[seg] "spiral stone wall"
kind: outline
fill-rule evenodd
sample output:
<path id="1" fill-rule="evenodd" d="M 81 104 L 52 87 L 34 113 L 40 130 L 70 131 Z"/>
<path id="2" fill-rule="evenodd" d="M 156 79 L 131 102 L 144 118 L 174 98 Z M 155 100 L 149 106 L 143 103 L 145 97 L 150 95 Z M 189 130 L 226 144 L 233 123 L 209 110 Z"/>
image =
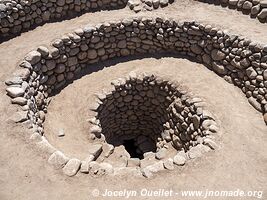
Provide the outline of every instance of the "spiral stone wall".
<path id="1" fill-rule="evenodd" d="M 43 123 L 51 95 L 55 91 L 61 89 L 70 80 L 84 68 L 89 67 L 94 67 L 91 64 L 117 57 L 127 56 L 139 54 L 151 54 L 163 52 L 168 52 L 186 56 L 193 58 L 202 63 L 209 69 L 221 76 L 226 80 L 236 85 L 243 91 L 254 108 L 263 113 L 264 120 L 267 124 L 267 47 L 254 43 L 248 39 L 233 35 L 208 25 L 200 24 L 194 21 L 188 22 L 182 22 L 159 18 L 134 18 L 115 22 L 100 24 L 96 26 L 87 26 L 82 29 L 78 29 L 52 42 L 52 45 L 48 48 L 41 46 L 37 49 L 27 54 L 24 59 L 20 64 L 20 68 L 15 72 L 13 77 L 6 81 L 7 87 L 7 93 L 12 99 L 12 103 L 22 105 L 22 110 L 15 114 L 16 121 L 20 122 L 28 120 L 32 125 L 34 133 L 33 138 L 41 138 L 45 141 L 43 134 Z M 49 153 L 53 152 L 55 149 L 49 146 Z M 55 156 L 62 155 L 57 153 Z"/>
<path id="2" fill-rule="evenodd" d="M 243 12 L 244 14 L 248 14 L 253 18 L 257 18 L 260 22 L 265 23 L 267 22 L 267 1 L 265 0 L 196 0 L 198 1 L 212 4 L 221 5 L 225 7 L 227 6 L 228 7 L 233 9 L 237 9 L 239 11 Z"/>
<path id="3" fill-rule="evenodd" d="M 4 37 L 20 33 L 33 27 L 53 20 L 60 19 L 77 15 L 85 12 L 97 10 L 108 9 L 116 9 L 124 7 L 127 3 L 128 0 L 32 0 L 28 1 L 24 0 L 5 0 L 0 2 L 0 37 Z"/>
<path id="4" fill-rule="evenodd" d="M 138 74 L 131 72 L 128 77 L 116 79 L 112 81 L 112 88 L 107 91 L 103 92 L 97 94 L 97 106 L 91 109 L 96 112 L 96 116 L 89 120 L 93 125 L 90 130 L 91 136 L 97 144 L 99 148 L 92 148 L 98 150 L 97 156 L 94 156 L 94 160 L 103 163 L 110 163 L 109 156 L 125 157 L 125 160 L 118 161 L 113 164 L 112 169 L 116 171 L 116 165 L 120 165 L 125 171 L 129 167 L 136 166 L 136 172 L 141 171 L 145 177 L 151 177 L 151 167 L 153 172 L 160 171 L 164 169 L 172 170 L 175 165 L 184 165 L 186 160 L 198 157 L 205 152 L 218 147 L 214 140 L 219 130 L 219 129 L 211 113 L 206 110 L 205 103 L 201 99 L 196 97 L 191 93 L 180 83 L 171 81 L 165 77 L 164 78 L 154 74 Z M 108 146 L 109 152 L 105 151 L 105 145 Z M 105 154 L 104 158 L 98 159 L 102 154 Z M 86 168 L 84 162 L 81 167 L 82 169 Z M 133 144 L 127 148 L 130 141 Z M 172 151 L 176 152 L 174 157 Z M 126 150 L 123 150 L 122 145 Z"/>
<path id="5" fill-rule="evenodd" d="M 86 12 L 90 12 L 98 10 L 113 9 L 117 9 L 125 7 L 126 5 L 132 10 L 136 12 L 143 10 L 150 11 L 157 8 L 166 6 L 170 3 L 174 2 L 174 0 L 148 0 L 144 1 L 138 0 L 33 0 L 28 1 L 24 0 L 2 0 L 0 3 L 0 41 L 7 37 L 10 37 L 30 29 L 34 27 L 51 21 L 60 20 L 67 18 L 73 17 Z"/>
<path id="6" fill-rule="evenodd" d="M 172 82 L 158 76 L 146 74 L 138 75 L 131 73 L 128 77 L 118 79 L 112 82 L 114 90 L 98 94 L 98 99 L 101 102 L 95 111 L 97 111 L 96 119 L 92 121 L 98 121 L 97 127 L 91 127 L 92 130 L 101 130 L 101 132 L 94 132 L 97 137 L 101 137 L 100 133 L 104 136 L 106 141 L 115 145 L 122 144 L 123 140 L 137 138 L 142 134 L 153 140 L 157 148 L 161 148 L 164 140 L 168 142 L 172 141 L 173 146 L 178 150 L 184 149 L 186 151 L 197 144 L 197 138 L 207 134 L 203 133 L 204 130 L 207 131 L 205 126 L 203 127 L 203 121 L 212 119 L 212 116 L 207 113 L 203 112 L 204 103 L 200 98 L 194 97 L 180 84 L 176 82 Z"/>

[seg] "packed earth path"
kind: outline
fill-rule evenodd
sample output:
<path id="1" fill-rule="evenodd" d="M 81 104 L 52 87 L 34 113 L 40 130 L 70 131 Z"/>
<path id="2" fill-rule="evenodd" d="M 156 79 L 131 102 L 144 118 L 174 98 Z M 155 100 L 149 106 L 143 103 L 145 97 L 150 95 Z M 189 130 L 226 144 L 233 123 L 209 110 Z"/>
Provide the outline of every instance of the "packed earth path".
<path id="1" fill-rule="evenodd" d="M 197 190 L 201 191 L 212 190 L 226 190 L 263 191 L 263 199 L 267 197 L 267 151 L 265 147 L 267 140 L 267 127 L 262 118 L 262 114 L 254 109 L 248 102 L 246 97 L 239 88 L 227 82 L 201 64 L 183 58 L 168 54 L 153 55 L 141 57 L 119 58 L 92 65 L 96 68 L 93 73 L 89 73 L 74 81 L 53 97 L 44 125 L 46 137 L 51 144 L 62 150 L 65 154 L 82 159 L 87 155 L 89 125 L 87 121 L 91 114 L 89 109 L 94 100 L 94 93 L 106 88 L 112 80 L 126 76 L 131 72 L 148 72 L 167 76 L 184 84 L 195 94 L 206 101 L 208 110 L 214 114 L 220 126 L 221 133 L 218 137 L 219 148 L 215 151 L 211 151 L 199 158 L 190 161 L 183 166 L 170 171 L 159 172 L 150 179 L 131 176 L 110 176 L 94 177 L 79 173 L 73 177 L 65 176 L 61 170 L 56 170 L 47 162 L 48 157 L 32 144 L 29 138 L 32 133 L 24 124 L 16 124 L 9 119 L 18 108 L 10 103 L 10 99 L 6 94 L 5 80 L 14 72 L 18 64 L 28 52 L 37 48 L 41 45 L 47 46 L 55 39 L 78 28 L 83 27 L 88 24 L 92 25 L 134 17 L 164 17 L 182 21 L 195 21 L 212 25 L 223 30 L 229 30 L 229 33 L 240 35 L 262 44 L 267 44 L 267 25 L 234 10 L 190 0 L 178 0 L 166 7 L 150 11 L 142 11 L 136 14 L 127 7 L 117 10 L 86 13 L 76 18 L 45 24 L 6 41 L 0 44 L 0 114 L 0 142 L 1 146 L 0 161 L 0 199 L 30 200 L 35 199 L 121 199 L 116 197 L 105 198 L 92 196 L 92 192 L 96 189 L 101 193 L 105 191 L 130 190 L 140 191 L 144 188 L 155 191 L 161 189 L 174 191 L 178 193 L 184 190 Z M 66 136 L 61 139 L 54 135 L 60 128 L 64 129 Z M 140 195 L 128 199 L 149 199 L 154 198 L 149 196 L 140 197 Z M 178 196 L 157 198 L 161 199 L 184 199 Z M 245 197 L 241 199 L 256 199 L 256 197 Z M 226 197 L 218 197 L 217 199 L 230 199 Z M 214 197 L 207 197 L 207 199 L 215 199 Z"/>

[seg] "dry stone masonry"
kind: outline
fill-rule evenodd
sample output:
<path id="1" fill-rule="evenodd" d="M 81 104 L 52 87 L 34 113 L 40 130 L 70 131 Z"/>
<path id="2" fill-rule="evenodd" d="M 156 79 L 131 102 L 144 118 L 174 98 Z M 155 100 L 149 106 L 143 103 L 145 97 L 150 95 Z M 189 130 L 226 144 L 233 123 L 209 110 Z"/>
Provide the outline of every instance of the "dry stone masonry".
<path id="1" fill-rule="evenodd" d="M 30 138 L 37 143 L 43 151 L 54 155 L 50 157 L 49 162 L 63 167 L 70 159 L 50 145 L 44 136 L 43 125 L 51 97 L 54 92 L 61 89 L 83 69 L 93 67 L 91 64 L 118 57 L 142 54 L 152 54 L 164 52 L 174 53 L 192 58 L 201 63 L 229 82 L 234 84 L 242 90 L 247 97 L 250 104 L 257 110 L 262 113 L 267 124 L 267 46 L 260 45 L 240 36 L 230 34 L 209 25 L 205 25 L 194 21 L 184 22 L 174 21 L 170 19 L 156 18 L 139 18 L 125 19 L 121 21 L 99 24 L 95 26 L 88 25 L 82 29 L 77 29 L 72 33 L 67 34 L 52 42 L 50 47 L 41 46 L 35 50 L 28 53 L 19 65 L 18 69 L 11 78 L 6 81 L 7 87 L 6 91 L 11 98 L 11 103 L 21 105 L 20 111 L 14 113 L 13 120 L 17 122 L 28 122 L 34 133 Z M 101 127 L 96 128 L 92 132 L 105 134 L 108 142 L 112 142 L 114 132 L 107 133 L 108 126 L 113 128 L 113 124 L 101 123 Z M 131 95 L 126 94 L 127 98 L 120 96 L 123 101 L 121 109 L 125 109 L 124 104 L 141 103 Z M 74 171 L 68 169 L 72 166 L 80 166 L 76 160 L 72 160 L 64 171 L 69 174 Z M 191 140 L 182 143 L 186 151 L 194 145 Z M 86 166 L 98 167 L 97 163 L 86 162 L 81 168 L 86 171 Z M 158 103 L 159 99 L 154 98 L 153 103 L 145 99 L 143 103 L 154 105 Z M 104 112 L 99 112 L 99 117 L 105 122 Z M 166 114 L 167 106 L 158 111 Z M 157 126 L 151 122 L 149 129 Z M 158 120 L 158 112 L 152 115 Z M 103 110 L 107 109 L 107 104 L 103 104 Z M 152 152 L 157 150 L 157 143 L 155 148 L 151 148 Z M 171 161 L 165 165 L 171 168 Z M 149 130 L 147 139 L 151 139 Z M 176 159 L 177 164 L 183 160 Z M 131 160 L 132 165 L 138 161 Z M 110 108 L 117 112 L 120 109 Z M 125 173 L 123 169 L 117 173 Z M 163 121 L 160 127 L 168 128 L 163 125 Z M 154 92 L 147 95 L 154 96 Z M 116 94 L 126 95 L 122 92 Z M 190 129 L 196 127 L 189 125 Z M 128 118 L 128 113 L 123 116 Z M 169 122 L 170 129 L 173 125 Z M 182 129 L 188 125 L 184 124 Z M 115 103 L 119 105 L 117 99 Z M 130 114 L 133 109 L 129 109 Z M 155 166 L 160 168 L 159 164 Z"/>
<path id="2" fill-rule="evenodd" d="M 197 0 L 197 1 L 214 4 L 219 5 L 217 4 L 224 6 L 224 7 L 228 7 L 232 9 L 237 9 L 237 10 L 249 15 L 253 18 L 257 18 L 260 22 L 265 23 L 267 22 L 267 1 L 265 0 Z"/>
<path id="3" fill-rule="evenodd" d="M 182 85 L 154 75 L 142 74 L 138 75 L 131 71 L 128 77 L 115 80 L 112 82 L 113 90 L 97 94 L 98 104 L 91 109 L 96 112 L 96 117 L 89 120 L 93 125 L 90 131 L 92 137 L 98 145 L 92 152 L 95 160 L 107 163 L 114 168 L 115 172 L 119 170 L 128 171 L 128 167 L 134 167 L 137 175 L 142 173 L 146 177 L 150 177 L 154 173 L 165 169 L 174 170 L 174 164 L 179 165 L 184 165 L 186 160 L 198 157 L 211 149 L 217 148 L 217 144 L 213 140 L 215 135 L 218 131 L 218 127 L 213 117 L 205 108 L 205 103 L 199 98 L 193 97 Z M 109 156 L 116 157 L 115 162 L 110 163 Z M 106 145 L 108 150 L 101 151 L 101 147 Z M 101 153 L 106 155 L 101 157 Z M 100 173 L 97 170 L 95 174 Z"/>
<path id="4" fill-rule="evenodd" d="M 160 7 L 164 7 L 173 2 L 175 0 L 106 0 L 34 0 L 0 0 L 0 41 L 4 38 L 13 36 L 42 24 L 52 21 L 68 18 L 79 15 L 86 12 L 90 12 L 98 10 L 111 9 L 117 9 L 125 7 L 126 5 L 132 10 L 136 12 L 143 10 L 151 11 Z"/>
<path id="5" fill-rule="evenodd" d="M 158 9 L 160 7 L 165 7 L 174 2 L 174 0 L 129 0 L 127 4 L 131 10 L 135 11 L 137 13 L 143 10 L 146 11 L 150 11 L 154 9 Z"/>
<path id="6" fill-rule="evenodd" d="M 47 22 L 64 18 L 77 15 L 86 12 L 103 9 L 116 9 L 124 7 L 127 3 L 128 0 L 0 0 L 0 37 L 4 37 L 20 33 L 33 27 Z"/>

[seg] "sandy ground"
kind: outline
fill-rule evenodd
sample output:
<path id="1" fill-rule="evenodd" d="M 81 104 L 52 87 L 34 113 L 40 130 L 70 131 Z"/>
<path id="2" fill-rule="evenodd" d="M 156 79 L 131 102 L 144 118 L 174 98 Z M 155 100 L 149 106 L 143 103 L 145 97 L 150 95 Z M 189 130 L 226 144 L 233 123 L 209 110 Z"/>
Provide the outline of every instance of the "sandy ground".
<path id="1" fill-rule="evenodd" d="M 85 120 L 90 116 L 88 109 L 93 100 L 93 93 L 108 86 L 112 79 L 124 76 L 131 71 L 139 71 L 156 72 L 162 75 L 167 75 L 174 79 L 181 81 L 186 85 L 197 95 L 204 99 L 208 104 L 208 109 L 213 112 L 220 121 L 223 134 L 219 138 L 221 149 L 211 152 L 199 159 L 189 162 L 185 167 L 177 168 L 171 172 L 160 173 L 149 180 L 130 177 L 109 177 L 95 178 L 79 174 L 72 178 L 68 178 L 48 165 L 46 157 L 42 155 L 28 142 L 29 130 L 22 125 L 15 125 L 8 120 L 17 107 L 11 105 L 8 98 L 5 94 L 4 80 L 13 72 L 18 62 L 26 53 L 42 44 L 46 44 L 63 34 L 89 23 L 94 24 L 101 22 L 135 16 L 127 9 L 121 10 L 89 13 L 73 19 L 55 23 L 46 24 L 11 40 L 0 44 L 0 82 L 0 135 L 1 150 L 0 155 L 0 199 L 30 200 L 35 199 L 93 199 L 91 192 L 96 188 L 102 192 L 106 189 L 113 190 L 129 189 L 138 191 L 143 188 L 156 190 L 161 189 L 171 189 L 177 192 L 181 190 L 233 190 L 240 189 L 245 191 L 252 190 L 261 190 L 265 192 L 263 199 L 267 199 L 267 151 L 265 147 L 267 128 L 262 120 L 262 116 L 251 107 L 239 89 L 229 84 L 215 74 L 199 64 L 180 58 L 167 57 L 157 58 L 142 58 L 130 60 L 118 60 L 93 67 L 100 69 L 95 73 L 90 73 L 75 81 L 54 97 L 50 106 L 45 125 L 46 134 L 51 143 L 63 150 L 66 154 L 83 159 L 88 143 L 88 125 Z M 215 25 L 234 33 L 243 35 L 255 41 L 267 43 L 266 26 L 238 12 L 216 6 L 183 0 L 177 2 L 166 8 L 139 14 L 149 16 L 164 16 L 184 20 L 195 20 Z M 59 139 L 52 135 L 60 128 L 66 129 L 66 137 Z M 152 199 L 150 196 L 142 199 Z M 180 199 L 176 196 L 171 199 Z M 254 199 L 249 197 L 241 199 Z M 118 199 L 113 197 L 108 199 Z M 95 199 L 104 199 L 100 197 Z"/>

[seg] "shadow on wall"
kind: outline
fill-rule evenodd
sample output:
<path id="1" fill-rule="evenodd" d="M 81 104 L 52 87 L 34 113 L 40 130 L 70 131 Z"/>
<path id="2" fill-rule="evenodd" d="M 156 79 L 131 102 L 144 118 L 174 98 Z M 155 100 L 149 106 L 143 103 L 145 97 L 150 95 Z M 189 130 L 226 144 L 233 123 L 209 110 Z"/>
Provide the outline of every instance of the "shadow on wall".
<path id="1" fill-rule="evenodd" d="M 58 95 L 61 91 L 63 89 L 77 80 L 81 79 L 83 76 L 91 74 L 91 73 L 101 71 L 102 69 L 110 67 L 120 63 L 149 58 L 162 59 L 160 58 L 167 57 L 176 58 L 180 58 L 188 60 L 192 62 L 196 62 L 201 64 L 208 68 L 208 66 L 198 61 L 197 60 L 197 59 L 193 57 L 189 57 L 185 55 L 180 55 L 176 53 L 170 52 L 159 52 L 156 54 L 140 54 L 122 57 L 118 57 L 108 60 L 104 61 L 100 61 L 96 63 L 92 64 L 88 64 L 88 67 L 83 68 L 79 73 L 75 75 L 75 77 L 71 80 L 67 81 L 66 84 L 63 85 L 52 91 L 51 95 L 50 96 L 52 97 Z"/>
<path id="2" fill-rule="evenodd" d="M 37 27 L 43 25 L 47 23 L 59 22 L 65 20 L 69 20 L 73 18 L 78 17 L 88 12 L 97 12 L 103 10 L 116 10 L 121 9 L 126 7 L 128 0 L 116 0 L 111 3 L 109 0 L 99 0 L 96 4 L 96 2 L 85 1 L 81 1 L 80 4 L 70 3 L 71 4 L 63 3 L 59 5 L 59 0 L 56 4 L 53 0 L 53 2 L 43 3 L 40 1 L 30 4 L 30 2 L 24 5 L 24 3 L 22 2 L 13 7 L 13 5 L 9 3 L 8 5 L 0 2 L 0 43 L 4 42 L 10 39 L 20 35 L 24 32 L 35 29 Z M 6 14 L 10 12 L 12 14 Z"/>
<path id="3" fill-rule="evenodd" d="M 136 59 L 135 55 L 158 55 L 163 52 L 172 53 L 195 59 L 226 80 L 238 86 L 246 95 L 249 101 L 255 108 L 266 116 L 267 106 L 266 99 L 267 101 L 267 46 L 263 46 L 252 42 L 248 39 L 229 34 L 212 26 L 200 24 L 196 22 L 177 22 L 170 20 L 165 20 L 160 18 L 152 19 L 139 17 L 134 19 L 126 19 L 122 21 L 107 23 L 95 27 L 87 26 L 83 29 L 78 29 L 72 34 L 53 41 L 50 50 L 45 47 L 40 47 L 35 51 L 28 53 L 20 65 L 20 70 L 16 73 L 25 81 L 18 81 L 10 80 L 8 84 L 10 86 L 7 90 L 9 96 L 13 97 L 23 97 L 24 103 L 28 99 L 34 112 L 30 114 L 33 122 L 42 125 L 42 120 L 38 118 L 38 115 L 34 115 L 35 112 L 46 111 L 49 101 L 49 96 L 59 89 L 64 87 L 67 82 L 74 79 L 77 74 L 79 79 L 84 74 L 99 70 L 109 63 L 110 66 L 116 57 L 118 62 L 122 62 L 123 59 Z M 105 60 L 104 64 L 97 64 Z M 14 86 L 18 84 L 22 86 Z M 82 71 L 87 68 L 83 73 Z"/>
<path id="4" fill-rule="evenodd" d="M 201 2 L 210 4 L 217 5 L 224 7 L 228 7 L 230 9 L 236 10 L 241 12 L 246 15 L 250 15 L 251 18 L 259 20 L 262 23 L 267 23 L 267 4 L 266 2 L 254 1 L 249 1 L 239 0 L 235 1 L 223 0 L 195 0 Z"/>

